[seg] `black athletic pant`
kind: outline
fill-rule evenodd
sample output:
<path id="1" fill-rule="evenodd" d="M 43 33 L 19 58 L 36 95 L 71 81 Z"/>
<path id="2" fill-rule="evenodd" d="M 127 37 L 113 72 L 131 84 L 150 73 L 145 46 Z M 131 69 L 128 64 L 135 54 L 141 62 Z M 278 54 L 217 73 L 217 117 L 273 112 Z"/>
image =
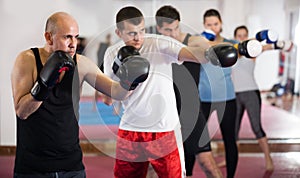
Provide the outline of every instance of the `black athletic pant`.
<path id="1" fill-rule="evenodd" d="M 224 102 L 201 102 L 202 110 L 205 117 L 208 120 L 211 113 L 216 110 L 224 143 L 225 148 L 226 166 L 227 174 L 227 178 L 233 178 L 235 174 L 236 169 L 238 160 L 238 151 L 236 141 L 235 132 L 235 128 L 236 110 L 237 112 L 236 105 L 236 101 L 235 99 Z"/>

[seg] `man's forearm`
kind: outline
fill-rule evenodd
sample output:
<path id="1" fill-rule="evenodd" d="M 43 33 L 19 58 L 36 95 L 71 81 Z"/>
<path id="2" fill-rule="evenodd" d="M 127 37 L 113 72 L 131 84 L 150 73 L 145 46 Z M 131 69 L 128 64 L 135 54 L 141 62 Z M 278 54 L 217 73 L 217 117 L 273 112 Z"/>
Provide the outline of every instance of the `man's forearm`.
<path id="1" fill-rule="evenodd" d="M 42 103 L 41 101 L 38 101 L 34 99 L 31 95 L 32 94 L 28 94 L 24 96 L 23 96 L 15 106 L 15 111 L 17 116 L 24 120 L 28 118 L 28 116 L 29 116 L 39 108 Z"/>

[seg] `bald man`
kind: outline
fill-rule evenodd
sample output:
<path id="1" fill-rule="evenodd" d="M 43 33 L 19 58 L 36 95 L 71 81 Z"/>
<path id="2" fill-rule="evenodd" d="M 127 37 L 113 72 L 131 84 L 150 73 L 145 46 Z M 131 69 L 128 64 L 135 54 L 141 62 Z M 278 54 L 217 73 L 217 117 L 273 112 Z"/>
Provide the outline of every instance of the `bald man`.
<path id="1" fill-rule="evenodd" d="M 44 46 L 39 48 L 33 48 L 20 52 L 16 59 L 11 75 L 12 88 L 17 122 L 17 145 L 14 172 L 14 177 L 28 177 L 32 178 L 39 177 L 66 177 L 81 178 L 86 177 L 85 168 L 82 162 L 82 151 L 79 144 L 78 107 L 80 94 L 83 82 L 85 81 L 99 91 L 118 100 L 122 100 L 128 96 L 130 92 L 122 88 L 119 82 L 112 81 L 102 73 L 96 64 L 86 57 L 76 53 L 76 47 L 79 30 L 76 20 L 68 14 L 63 12 L 58 12 L 53 14 L 47 19 L 44 37 L 46 42 Z"/>

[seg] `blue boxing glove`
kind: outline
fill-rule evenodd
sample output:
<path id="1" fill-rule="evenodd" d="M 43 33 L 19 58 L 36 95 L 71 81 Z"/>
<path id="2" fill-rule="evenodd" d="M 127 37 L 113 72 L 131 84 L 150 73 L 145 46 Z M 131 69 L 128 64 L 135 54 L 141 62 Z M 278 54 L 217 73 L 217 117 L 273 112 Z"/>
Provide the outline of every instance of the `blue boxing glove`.
<path id="1" fill-rule="evenodd" d="M 214 41 L 216 37 L 216 35 L 213 31 L 209 29 L 205 29 L 201 34 L 201 35 L 210 41 Z"/>
<path id="2" fill-rule="evenodd" d="M 277 42 L 278 38 L 278 33 L 272 30 L 263 30 L 259 32 L 256 35 L 256 39 L 261 42 L 262 41 L 266 40 L 266 43 L 270 44 L 275 43 Z"/>

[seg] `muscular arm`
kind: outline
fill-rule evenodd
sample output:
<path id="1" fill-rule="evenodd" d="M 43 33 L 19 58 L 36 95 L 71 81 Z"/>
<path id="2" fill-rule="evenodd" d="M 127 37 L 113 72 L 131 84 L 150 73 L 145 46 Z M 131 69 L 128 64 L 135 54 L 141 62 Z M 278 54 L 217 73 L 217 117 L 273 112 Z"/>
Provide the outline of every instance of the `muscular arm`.
<path id="1" fill-rule="evenodd" d="M 86 81 L 88 83 L 97 90 L 104 94 L 113 98 L 114 99 L 118 100 L 122 100 L 126 98 L 129 94 L 130 92 L 126 91 L 128 90 L 123 89 L 119 83 L 119 82 L 114 81 L 105 75 L 98 67 L 98 66 L 89 59 L 84 56 L 80 55 L 79 54 L 78 61 L 78 66 L 79 74 L 81 79 L 80 80 Z"/>
<path id="2" fill-rule="evenodd" d="M 192 36 L 189 38 L 188 45 L 188 46 L 195 47 L 199 47 L 206 48 L 206 49 L 213 45 L 219 44 L 217 43 L 219 42 L 210 41 L 205 38 L 202 36 Z"/>
<path id="3" fill-rule="evenodd" d="M 188 43 L 188 47 L 184 48 L 180 51 L 179 57 L 179 61 L 188 61 L 198 63 L 207 63 L 208 61 L 205 57 L 205 51 L 212 46 L 214 46 L 220 44 L 231 44 L 229 43 L 214 41 L 210 41 L 205 38 L 202 36 L 191 36 L 189 39 Z"/>
<path id="4" fill-rule="evenodd" d="M 179 54 L 179 61 L 187 61 L 199 63 L 206 63 L 208 62 L 206 58 L 205 57 L 205 50 L 209 48 L 211 45 L 208 40 L 200 36 L 191 36 L 188 43 L 188 47 L 186 47 L 182 48 Z"/>
<path id="5" fill-rule="evenodd" d="M 16 115 L 20 117 L 22 119 L 27 119 L 29 115 L 36 111 L 38 109 L 42 102 L 40 101 L 36 101 L 32 96 L 30 92 L 30 91 L 33 86 L 36 79 L 37 72 L 36 71 L 35 59 L 33 53 L 29 50 L 28 50 L 19 54 L 15 62 L 11 75 L 11 80 L 13 96 L 14 103 Z"/>

